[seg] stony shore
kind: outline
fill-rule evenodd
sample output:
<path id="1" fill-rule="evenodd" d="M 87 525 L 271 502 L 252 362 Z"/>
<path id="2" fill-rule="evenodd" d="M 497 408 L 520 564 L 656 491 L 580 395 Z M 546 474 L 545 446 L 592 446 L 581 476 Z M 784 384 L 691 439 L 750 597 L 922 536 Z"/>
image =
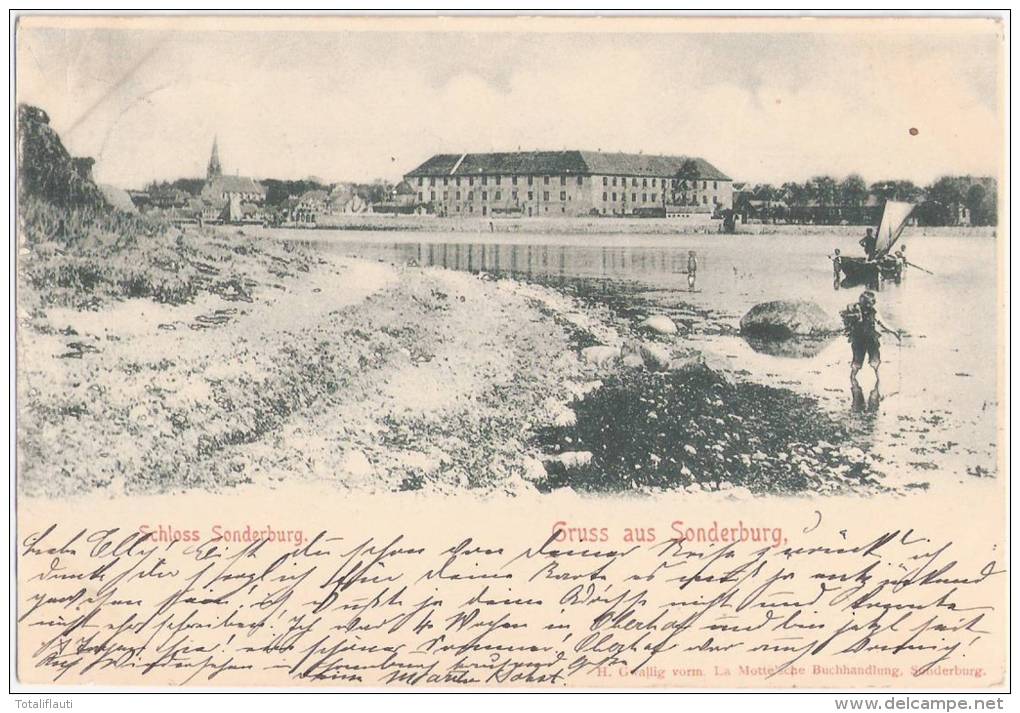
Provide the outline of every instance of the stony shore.
<path id="1" fill-rule="evenodd" d="M 367 492 L 406 490 L 518 494 L 567 487 L 582 491 L 729 490 L 753 493 L 839 492 L 879 488 L 866 454 L 847 444 L 845 428 L 825 417 L 810 399 L 781 389 L 730 381 L 686 346 L 683 314 L 646 321 L 647 315 L 538 285 L 430 268 L 403 267 L 342 258 L 302 255 L 307 272 L 279 273 L 271 281 L 245 280 L 245 301 L 206 291 L 179 305 L 160 304 L 146 298 L 108 301 L 94 310 L 45 305 L 22 314 L 18 332 L 20 489 L 29 494 L 173 492 L 191 488 L 225 489 L 244 483 L 271 485 L 296 479 Z"/>

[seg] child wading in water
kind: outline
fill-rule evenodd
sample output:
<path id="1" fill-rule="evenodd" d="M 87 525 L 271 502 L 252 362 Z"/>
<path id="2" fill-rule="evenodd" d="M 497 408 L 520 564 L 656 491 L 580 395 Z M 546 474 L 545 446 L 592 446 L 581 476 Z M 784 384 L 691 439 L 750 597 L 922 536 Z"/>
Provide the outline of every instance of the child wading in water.
<path id="1" fill-rule="evenodd" d="M 833 250 L 833 255 L 829 257 L 833 265 L 833 286 L 837 291 L 840 287 L 841 262 L 842 258 L 840 250 L 838 248 Z"/>
<path id="2" fill-rule="evenodd" d="M 844 325 L 844 330 L 850 342 L 853 356 L 850 376 L 852 385 L 857 385 L 857 374 L 862 367 L 866 355 L 875 374 L 877 383 L 879 379 L 879 369 L 881 362 L 879 329 L 901 340 L 900 332 L 889 329 L 882 321 L 877 313 L 875 292 L 867 290 L 861 294 L 857 302 L 847 306 L 841 313 Z"/>

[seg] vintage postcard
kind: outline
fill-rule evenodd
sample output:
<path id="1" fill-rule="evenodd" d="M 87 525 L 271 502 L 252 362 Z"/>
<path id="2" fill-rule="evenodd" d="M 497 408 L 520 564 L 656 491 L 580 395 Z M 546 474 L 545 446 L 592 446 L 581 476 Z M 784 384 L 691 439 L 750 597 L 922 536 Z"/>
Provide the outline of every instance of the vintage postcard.
<path id="1" fill-rule="evenodd" d="M 19 16 L 14 27 L 16 468 L 13 480 L 16 684 L 71 692 L 83 686 L 273 688 L 1002 690 L 1009 685 L 1007 375 L 1006 22 L 1003 18 Z"/>

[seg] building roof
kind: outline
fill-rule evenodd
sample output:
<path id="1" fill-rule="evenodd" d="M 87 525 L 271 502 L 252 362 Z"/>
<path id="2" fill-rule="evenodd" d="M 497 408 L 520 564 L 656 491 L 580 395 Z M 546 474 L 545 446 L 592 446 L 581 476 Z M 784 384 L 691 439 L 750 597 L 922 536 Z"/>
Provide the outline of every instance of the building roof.
<path id="1" fill-rule="evenodd" d="M 704 159 L 697 157 L 595 152 L 575 150 L 560 151 L 545 151 L 467 154 L 436 154 L 407 174 L 408 177 L 427 176 L 464 176 L 488 174 L 554 175 L 565 174 L 586 175 L 671 176 L 676 174 L 687 160 L 692 160 L 697 168 L 699 179 L 718 180 L 732 180 Z"/>
<path id="2" fill-rule="evenodd" d="M 310 189 L 302 194 L 299 199 L 303 202 L 326 202 L 329 198 L 329 194 L 326 190 L 318 189 Z"/>
<path id="3" fill-rule="evenodd" d="M 205 189 L 210 189 L 217 194 L 222 193 L 257 193 L 266 194 L 266 188 L 250 177 L 231 175 L 221 175 L 209 179 L 205 185 Z"/>
<path id="4" fill-rule="evenodd" d="M 402 180 L 402 181 L 398 183 L 394 190 L 395 195 L 414 195 L 414 190 L 410 184 L 406 180 Z"/>
<path id="5" fill-rule="evenodd" d="M 621 174 L 631 176 L 674 176 L 687 161 L 693 161 L 697 171 L 697 179 L 720 180 L 732 180 L 717 168 L 700 157 L 615 153 L 609 153 L 585 151 L 580 152 L 590 169 L 589 173 L 600 174 Z"/>

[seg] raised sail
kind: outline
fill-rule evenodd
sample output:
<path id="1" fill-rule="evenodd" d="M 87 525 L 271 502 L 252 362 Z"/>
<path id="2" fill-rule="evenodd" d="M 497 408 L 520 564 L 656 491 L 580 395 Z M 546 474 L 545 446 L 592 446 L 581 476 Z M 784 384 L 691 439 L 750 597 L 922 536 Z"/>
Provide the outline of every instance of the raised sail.
<path id="1" fill-rule="evenodd" d="M 910 215 L 916 206 L 912 203 L 887 200 L 878 230 L 875 251 L 875 256 L 880 257 L 889 252 L 900 236 Z"/>

